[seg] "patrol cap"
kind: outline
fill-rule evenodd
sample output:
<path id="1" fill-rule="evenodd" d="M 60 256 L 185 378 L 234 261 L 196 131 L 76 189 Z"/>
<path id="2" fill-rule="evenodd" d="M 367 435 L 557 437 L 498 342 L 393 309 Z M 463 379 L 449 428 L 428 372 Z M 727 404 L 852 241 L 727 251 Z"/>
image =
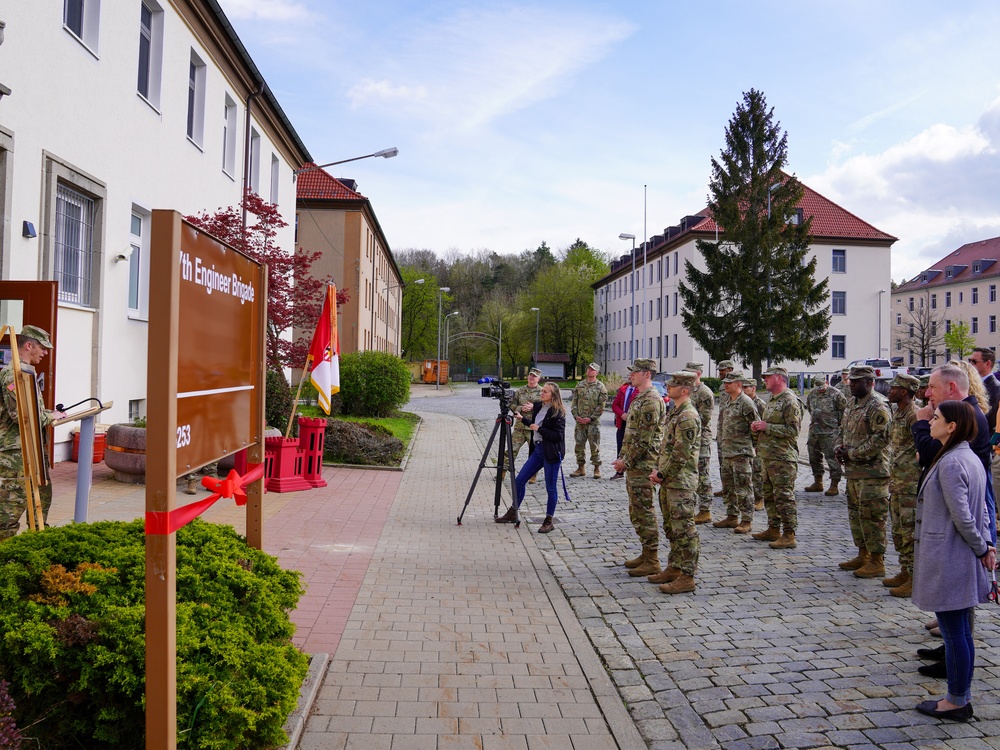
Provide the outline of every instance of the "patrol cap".
<path id="1" fill-rule="evenodd" d="M 657 364 L 655 360 L 648 358 L 639 358 L 634 360 L 633 364 L 627 367 L 628 370 L 633 372 L 640 371 L 648 371 L 654 374 L 657 370 Z"/>
<path id="2" fill-rule="evenodd" d="M 811 386 L 823 386 L 827 381 L 821 376 L 811 376 Z"/>
<path id="3" fill-rule="evenodd" d="M 54 348 L 47 332 L 39 327 L 26 324 L 18 335 L 18 339 L 25 338 L 30 338 L 36 340 L 42 347 L 49 349 Z"/>
<path id="4" fill-rule="evenodd" d="M 919 388 L 925 388 L 929 386 L 930 373 L 923 375 L 919 378 Z"/>
<path id="5" fill-rule="evenodd" d="M 742 382 L 744 388 L 757 388 L 758 386 L 756 379 L 752 378 L 744 378 Z"/>
<path id="6" fill-rule="evenodd" d="M 702 373 L 704 370 L 704 364 L 698 362 L 690 361 L 685 364 L 685 371 Z"/>
<path id="7" fill-rule="evenodd" d="M 672 372 L 670 379 L 666 382 L 666 386 L 694 387 L 698 375 L 694 372 L 686 370 Z"/>
<path id="8" fill-rule="evenodd" d="M 735 369 L 735 365 L 732 360 L 726 359 L 718 362 L 717 367 L 719 370 L 726 369 Z"/>
<path id="9" fill-rule="evenodd" d="M 592 369 L 597 373 L 601 372 L 601 367 L 597 364 L 592 362 L 588 364 L 587 369 Z"/>
<path id="10" fill-rule="evenodd" d="M 742 372 L 735 371 L 728 374 L 723 380 L 724 383 L 739 382 L 743 382 L 744 376 Z"/>
<path id="11" fill-rule="evenodd" d="M 538 377 L 542 377 L 543 375 L 542 371 L 540 369 L 536 368 L 531 368 L 528 373 L 529 375 L 533 375 Z"/>
<path id="12" fill-rule="evenodd" d="M 786 368 L 778 366 L 772 366 L 762 374 L 766 376 L 771 375 L 781 375 L 787 378 L 788 376 L 788 372 Z"/>
<path id="13" fill-rule="evenodd" d="M 849 379 L 853 380 L 869 378 L 874 380 L 875 376 L 874 369 L 870 366 L 855 366 L 850 368 Z"/>
<path id="14" fill-rule="evenodd" d="M 850 371 L 850 369 L 849 368 L 845 368 L 841 370 L 841 375 L 848 375 Z"/>
<path id="15" fill-rule="evenodd" d="M 915 392 L 920 386 L 920 380 L 914 376 L 900 373 L 896 375 L 890 383 L 890 387 L 899 387 L 907 389 L 908 391 Z"/>

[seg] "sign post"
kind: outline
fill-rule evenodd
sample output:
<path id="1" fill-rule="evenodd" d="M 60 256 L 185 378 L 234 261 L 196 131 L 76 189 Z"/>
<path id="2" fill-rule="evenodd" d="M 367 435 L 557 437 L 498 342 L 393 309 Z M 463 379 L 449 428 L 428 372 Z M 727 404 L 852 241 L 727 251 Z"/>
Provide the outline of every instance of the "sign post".
<path id="1" fill-rule="evenodd" d="M 245 448 L 251 465 L 263 463 L 266 289 L 266 268 L 183 220 L 176 211 L 154 210 L 152 219 L 147 394 L 146 534 L 146 750 L 171 750 L 176 747 L 176 529 L 185 523 L 176 506 L 176 484 L 178 477 Z M 262 478 L 247 487 L 247 540 L 253 547 L 262 548 Z"/>

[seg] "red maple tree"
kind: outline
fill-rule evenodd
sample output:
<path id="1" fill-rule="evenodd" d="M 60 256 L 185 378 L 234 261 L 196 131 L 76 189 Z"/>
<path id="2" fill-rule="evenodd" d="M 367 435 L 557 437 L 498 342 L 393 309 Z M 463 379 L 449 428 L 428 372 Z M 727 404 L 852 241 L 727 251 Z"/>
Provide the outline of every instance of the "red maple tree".
<path id="1" fill-rule="evenodd" d="M 301 368 L 305 362 L 313 330 L 321 312 L 326 287 L 330 280 L 315 278 L 310 272 L 320 252 L 288 252 L 274 244 L 277 231 L 287 226 L 274 204 L 266 201 L 252 191 L 247 191 L 239 207 L 229 206 L 212 214 L 202 213 L 186 217 L 189 222 L 266 266 L 268 270 L 268 289 L 266 351 L 269 368 Z M 295 341 L 282 337 L 290 328 L 311 332 Z M 350 299 L 348 288 L 337 290 L 338 309 Z M 248 225 L 244 233 L 242 212 L 246 209 Z"/>

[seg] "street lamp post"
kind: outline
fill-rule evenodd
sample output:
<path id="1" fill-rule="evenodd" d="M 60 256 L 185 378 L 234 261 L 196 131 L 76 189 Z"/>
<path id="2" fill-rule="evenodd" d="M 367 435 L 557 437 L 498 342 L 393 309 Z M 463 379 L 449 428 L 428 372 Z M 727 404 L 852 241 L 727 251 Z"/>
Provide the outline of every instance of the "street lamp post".
<path id="1" fill-rule="evenodd" d="M 450 318 L 453 316 L 458 315 L 460 311 L 454 311 L 445 316 L 445 324 L 446 328 L 445 335 L 445 360 L 450 361 L 449 357 L 450 343 Z"/>
<path id="2" fill-rule="evenodd" d="M 882 349 L 881 345 L 882 339 L 882 295 L 888 292 L 886 289 L 880 289 L 878 293 L 878 357 L 882 358 Z M 889 357 L 885 358 L 889 360 Z"/>
<path id="3" fill-rule="evenodd" d="M 441 349 L 441 323 L 442 301 L 443 293 L 450 292 L 450 287 L 439 287 L 439 308 L 438 315 L 437 338 L 437 350 L 436 373 L 436 390 L 440 390 Z"/>
<path id="4" fill-rule="evenodd" d="M 635 280 L 635 235 L 627 233 L 619 233 L 619 240 L 632 240 L 632 273 L 630 285 L 631 287 L 631 307 L 630 311 L 631 331 L 631 338 L 629 343 L 630 349 L 633 345 L 635 330 L 634 324 L 635 310 L 635 296 L 634 292 Z M 631 359 L 636 358 L 632 355 Z"/>
<path id="5" fill-rule="evenodd" d="M 540 312 L 540 308 L 536 307 L 532 307 L 531 310 L 536 312 L 536 331 L 534 353 L 534 360 L 533 364 L 537 367 L 537 358 L 539 343 L 539 328 Z"/>
<path id="6" fill-rule="evenodd" d="M 386 294 L 393 289 L 401 289 L 406 286 L 405 282 L 400 282 L 399 284 L 391 285 L 390 286 L 386 280 L 386 286 L 385 290 Z M 389 325 L 388 320 L 389 317 L 386 311 L 385 320 L 385 337 L 388 344 L 388 329 Z M 414 281 L 411 283 L 418 285 L 422 285 L 426 281 L 422 278 Z M 401 301 L 398 307 L 399 307 L 399 314 L 396 319 L 400 322 L 402 316 Z M 398 323 L 397 325 L 397 331 L 399 330 Z M 398 357 L 399 353 L 400 352 L 396 352 Z"/>
<path id="7" fill-rule="evenodd" d="M 293 171 L 293 177 L 306 172 L 332 166 L 375 157 L 392 158 L 398 155 L 399 152 L 397 147 L 392 147 L 361 156 L 331 162 L 319 165 L 312 165 L 298 169 Z"/>

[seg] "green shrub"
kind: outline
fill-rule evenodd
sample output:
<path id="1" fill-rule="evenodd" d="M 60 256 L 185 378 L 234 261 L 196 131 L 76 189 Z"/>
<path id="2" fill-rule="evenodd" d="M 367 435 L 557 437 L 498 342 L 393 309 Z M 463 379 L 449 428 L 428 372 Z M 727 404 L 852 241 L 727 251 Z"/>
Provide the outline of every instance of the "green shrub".
<path id="1" fill-rule="evenodd" d="M 719 393 L 721 389 L 722 385 L 721 379 L 714 377 L 706 377 L 702 376 L 701 382 L 708 386 L 714 393 Z"/>
<path id="2" fill-rule="evenodd" d="M 389 353 L 373 351 L 347 353 L 341 360 L 340 370 L 342 410 L 344 414 L 356 416 L 382 417 L 391 415 L 408 401 L 410 389 L 410 373 L 402 359 Z"/>
<path id="3" fill-rule="evenodd" d="M 268 369 L 266 375 L 266 389 L 265 422 L 267 426 L 279 429 L 284 433 L 292 410 L 293 398 L 290 388 L 281 370 Z"/>
<path id="4" fill-rule="evenodd" d="M 38 746 L 49 748 L 144 748 L 145 610 L 145 548 L 144 521 L 79 524 L 23 534 L 0 544 L 0 677 L 9 682 L 18 728 Z M 230 528 L 196 520 L 177 532 L 176 626 L 178 747 L 206 749 L 270 748 L 288 741 L 281 727 L 295 706 L 308 659 L 291 643 L 294 627 L 287 616 L 302 593 L 298 572 L 281 570 L 274 558 L 250 547 Z"/>
<path id="5" fill-rule="evenodd" d="M 363 424 L 330 418 L 327 425 L 324 448 L 324 456 L 331 461 L 360 465 L 396 466 L 401 462 L 405 444 L 398 438 L 394 437 L 389 429 L 381 425 Z"/>

